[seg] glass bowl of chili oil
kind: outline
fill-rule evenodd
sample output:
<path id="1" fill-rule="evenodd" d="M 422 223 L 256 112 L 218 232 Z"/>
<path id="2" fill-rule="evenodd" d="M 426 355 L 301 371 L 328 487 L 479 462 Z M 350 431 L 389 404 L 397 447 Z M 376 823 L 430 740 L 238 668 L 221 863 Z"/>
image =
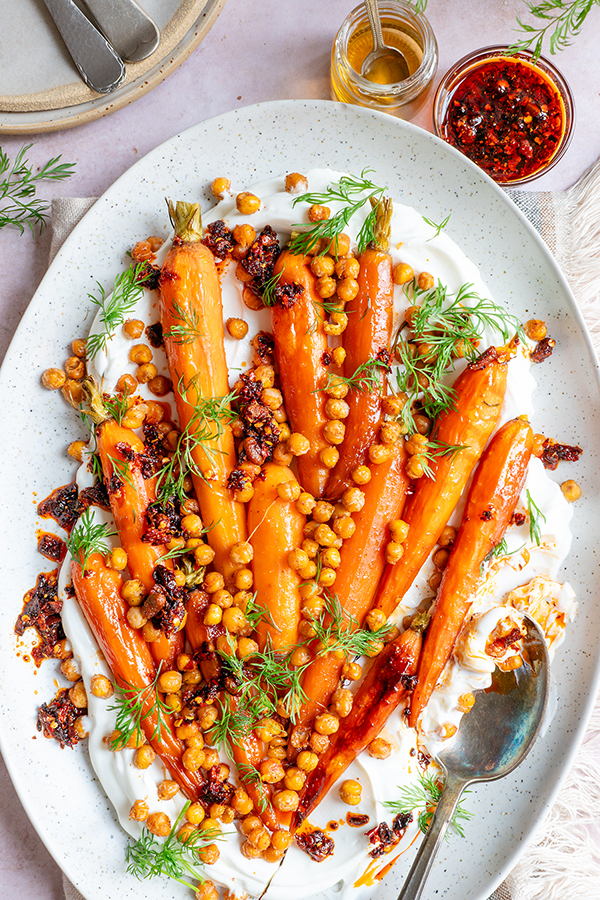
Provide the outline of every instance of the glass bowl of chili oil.
<path id="1" fill-rule="evenodd" d="M 550 62 L 541 57 L 536 60 L 527 50 L 510 55 L 507 46 L 493 46 L 476 51 L 461 59 L 449 70 L 438 87 L 433 106 L 433 119 L 436 134 L 466 155 L 499 184 L 512 186 L 528 183 L 546 172 L 562 158 L 571 139 L 575 114 L 572 95 L 564 78 Z"/>

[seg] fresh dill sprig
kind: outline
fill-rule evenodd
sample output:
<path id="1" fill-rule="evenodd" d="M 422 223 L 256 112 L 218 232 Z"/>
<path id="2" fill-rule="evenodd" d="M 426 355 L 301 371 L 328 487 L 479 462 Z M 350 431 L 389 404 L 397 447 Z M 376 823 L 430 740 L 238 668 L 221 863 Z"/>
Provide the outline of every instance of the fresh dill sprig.
<path id="1" fill-rule="evenodd" d="M 45 180 L 61 181 L 71 176 L 75 167 L 74 163 L 60 163 L 61 156 L 53 157 L 35 174 L 26 156 L 27 152 L 34 144 L 27 144 L 20 149 L 11 165 L 8 155 L 0 148 L 0 176 L 4 176 L 0 182 L 0 227 L 13 226 L 23 234 L 26 226 L 34 233 L 34 228 L 42 229 L 47 222 L 50 205 L 47 201 L 35 197 L 38 184 Z"/>
<path id="2" fill-rule="evenodd" d="M 538 547 L 541 542 L 541 522 L 546 523 L 546 517 L 535 503 L 528 489 L 526 491 L 529 520 L 529 535 L 531 543 L 535 542 Z"/>
<path id="3" fill-rule="evenodd" d="M 204 336 L 204 332 L 200 330 L 200 322 L 198 314 L 195 309 L 191 309 L 189 312 L 176 301 L 172 303 L 173 311 L 173 317 L 179 324 L 175 325 L 169 330 L 164 333 L 164 337 L 172 337 L 175 344 L 184 344 L 193 343 L 195 340 Z"/>
<path id="4" fill-rule="evenodd" d="M 120 425 L 129 408 L 129 389 L 128 386 L 121 397 L 115 395 L 108 398 L 103 398 L 103 403 L 106 410 L 113 419 Z"/>
<path id="5" fill-rule="evenodd" d="M 418 824 L 421 831 L 426 833 L 437 805 L 444 789 L 444 782 L 441 776 L 422 774 L 419 778 L 419 783 L 400 786 L 401 798 L 396 801 L 384 801 L 383 805 L 389 808 L 397 814 L 420 810 L 418 817 Z M 468 811 L 459 803 L 452 818 L 451 823 L 458 834 L 464 838 L 464 831 L 460 822 L 473 818 L 473 813 Z"/>
<path id="6" fill-rule="evenodd" d="M 257 601 L 257 592 L 255 592 L 247 603 L 244 613 L 246 619 L 250 626 L 254 629 L 259 621 L 267 621 L 270 625 L 278 630 L 271 613 L 266 607 L 262 607 Z"/>
<path id="7" fill-rule="evenodd" d="M 435 237 L 439 236 L 441 232 L 447 225 L 451 216 L 451 212 L 440 224 L 436 224 L 431 220 L 424 216 L 422 216 L 423 220 L 430 226 L 436 230 L 436 234 L 431 238 L 427 240 L 431 240 Z"/>
<path id="8" fill-rule="evenodd" d="M 92 359 L 102 350 L 106 349 L 108 341 L 112 339 L 115 331 L 125 320 L 125 316 L 132 311 L 143 294 L 143 283 L 149 279 L 149 273 L 144 272 L 143 264 L 137 264 L 116 276 L 112 291 L 108 296 L 102 285 L 98 281 L 99 297 L 88 294 L 89 299 L 100 308 L 100 321 L 102 330 L 89 336 L 86 342 L 86 354 L 88 359 Z"/>
<path id="9" fill-rule="evenodd" d="M 587 17 L 593 6 L 598 4 L 600 0 L 543 0 L 538 3 L 526 3 L 529 13 L 547 24 L 532 24 L 525 22 L 517 15 L 517 23 L 524 36 L 511 45 L 507 52 L 514 53 L 524 50 L 531 50 L 534 60 L 538 59 L 542 51 L 544 39 L 550 34 L 550 50 L 552 54 L 569 46 L 573 38 L 578 35 Z"/>
<path id="10" fill-rule="evenodd" d="M 491 549 L 484 559 L 480 567 L 481 571 L 486 563 L 490 563 L 500 558 L 514 555 L 520 552 L 526 546 L 524 544 L 512 551 L 509 551 L 505 537 L 500 542 Z"/>
<path id="11" fill-rule="evenodd" d="M 431 478 L 435 477 L 432 469 L 430 463 L 439 458 L 448 455 L 456 456 L 461 450 L 466 449 L 466 445 L 451 445 L 443 441 L 430 440 L 414 455 L 421 462 L 425 476 Z"/>
<path id="12" fill-rule="evenodd" d="M 317 652 L 317 656 L 322 657 L 331 653 L 344 654 L 346 659 L 371 654 L 388 635 L 393 627 L 391 623 L 386 623 L 376 630 L 372 631 L 360 627 L 357 619 L 353 616 L 345 613 L 337 596 L 324 593 L 325 604 L 322 616 L 312 622 L 316 637 L 322 646 Z"/>
<path id="13" fill-rule="evenodd" d="M 309 254 L 323 237 L 333 242 L 333 255 L 337 255 L 336 240 L 353 217 L 371 198 L 380 199 L 386 189 L 375 184 L 367 177 L 373 170 L 365 168 L 359 177 L 350 175 L 344 176 L 337 182 L 330 184 L 324 193 L 307 193 L 295 198 L 293 205 L 300 202 L 323 205 L 333 202 L 345 203 L 344 207 L 328 219 L 317 222 L 309 229 L 295 234 L 289 246 L 290 251 L 295 254 Z M 370 241 L 374 241 L 374 228 L 376 220 L 376 207 L 372 207 L 367 215 L 358 235 L 357 242 L 358 252 L 362 253 Z M 301 224 L 293 228 L 304 228 Z"/>
<path id="14" fill-rule="evenodd" d="M 154 679 L 147 685 L 140 688 L 129 685 L 123 686 L 115 683 L 114 703 L 106 708 L 110 711 L 116 711 L 116 721 L 115 725 L 118 735 L 109 744 L 111 750 L 115 751 L 123 748 L 134 735 L 137 743 L 143 736 L 142 723 L 151 716 L 156 715 L 156 724 L 151 738 L 161 740 L 164 731 L 167 727 L 166 717 L 170 716 L 171 711 L 161 698 L 158 689 L 158 682 L 162 667 L 160 662 Z"/>
<path id="15" fill-rule="evenodd" d="M 353 374 L 347 378 L 340 375 L 329 373 L 326 385 L 321 389 L 326 392 L 334 383 L 346 385 L 351 390 L 355 390 L 364 393 L 372 393 L 381 389 L 382 385 L 381 374 L 389 372 L 389 365 L 386 363 L 375 358 L 372 358 L 359 365 Z"/>
<path id="16" fill-rule="evenodd" d="M 129 464 L 126 460 L 123 460 L 107 455 L 112 465 L 113 474 L 119 481 L 132 487 L 134 486 L 133 479 Z"/>
<path id="17" fill-rule="evenodd" d="M 233 747 L 243 742 L 250 732 L 253 726 L 261 717 L 254 718 L 248 708 L 243 706 L 239 708 L 236 700 L 236 706 L 233 705 L 232 698 L 225 693 L 217 702 L 216 706 L 219 712 L 219 716 L 211 727 L 210 731 L 211 739 L 216 746 L 225 750 L 229 755 L 233 757 Z"/>
<path id="18" fill-rule="evenodd" d="M 196 891 L 198 886 L 185 879 L 190 875 L 202 884 L 205 873 L 204 866 L 199 859 L 198 850 L 223 836 L 212 830 L 206 831 L 194 830 L 183 840 L 178 839 L 177 834 L 181 822 L 191 802 L 186 801 L 167 838 L 161 842 L 144 827 L 141 837 L 133 844 L 129 844 L 126 851 L 127 871 L 140 880 L 160 876 L 166 876 Z"/>
<path id="19" fill-rule="evenodd" d="M 186 497 L 183 485 L 186 474 L 206 480 L 205 474 L 194 458 L 194 452 L 201 451 L 212 463 L 220 452 L 215 445 L 221 438 L 227 425 L 236 418 L 236 414 L 231 410 L 230 405 L 237 397 L 234 391 L 223 397 L 202 398 L 198 389 L 195 375 L 186 386 L 182 375 L 179 380 L 177 389 L 181 395 L 193 408 L 192 414 L 185 428 L 179 437 L 173 456 L 157 473 L 157 496 L 162 500 L 170 496 L 177 496 L 182 503 Z"/>
<path id="20" fill-rule="evenodd" d="M 242 782 L 252 784 L 259 786 L 264 783 L 259 770 L 250 764 L 236 763 L 236 768 Z M 257 793 L 258 809 L 261 814 L 266 810 L 268 803 L 268 794 L 264 791 Z"/>
<path id="21" fill-rule="evenodd" d="M 276 274 L 271 276 L 264 284 L 261 291 L 261 296 L 264 306 L 271 307 L 275 305 L 277 299 L 276 294 L 276 289 L 283 274 L 283 268 Z"/>
<path id="22" fill-rule="evenodd" d="M 95 523 L 92 510 L 89 506 L 83 513 L 79 521 L 73 528 L 65 543 L 73 559 L 80 562 L 82 571 L 85 575 L 90 556 L 96 552 L 106 558 L 112 552 L 106 539 L 116 535 L 117 531 L 110 531 L 107 524 Z M 83 554 L 83 562 L 80 560 Z"/>

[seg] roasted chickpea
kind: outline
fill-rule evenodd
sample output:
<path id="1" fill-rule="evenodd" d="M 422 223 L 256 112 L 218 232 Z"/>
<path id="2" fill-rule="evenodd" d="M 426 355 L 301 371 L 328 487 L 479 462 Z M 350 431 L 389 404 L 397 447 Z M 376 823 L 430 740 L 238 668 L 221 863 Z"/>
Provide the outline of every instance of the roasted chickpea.
<path id="1" fill-rule="evenodd" d="M 318 734 L 325 735 L 330 735 L 336 733 L 339 729 L 339 721 L 338 717 L 330 713 L 323 713 L 315 717 L 314 726 L 315 730 Z"/>
<path id="2" fill-rule="evenodd" d="M 326 206 L 314 204 L 309 207 L 308 214 L 308 220 L 311 222 L 317 222 L 327 220 L 330 216 L 330 209 Z"/>
<path id="3" fill-rule="evenodd" d="M 288 564 L 294 571 L 299 571 L 305 568 L 309 563 L 309 556 L 303 549 L 295 549 L 289 552 L 287 559 Z"/>
<path id="4" fill-rule="evenodd" d="M 61 391 L 66 400 L 72 405 L 78 408 L 85 398 L 83 386 L 79 382 L 73 379 L 67 379 L 62 386 Z"/>
<path id="5" fill-rule="evenodd" d="M 433 277 L 430 273 L 423 271 L 418 275 L 417 281 L 418 287 L 422 290 L 429 290 L 434 287 L 435 281 Z"/>
<path id="6" fill-rule="evenodd" d="M 294 666 L 302 666 L 311 661 L 312 657 L 310 650 L 307 647 L 301 646 L 294 650 L 290 658 L 290 663 Z"/>
<path id="7" fill-rule="evenodd" d="M 217 625 L 221 623 L 223 616 L 223 610 L 218 605 L 211 603 L 207 608 L 203 619 L 204 625 Z"/>
<path id="8" fill-rule="evenodd" d="M 258 768 L 263 781 L 270 784 L 274 784 L 282 780 L 285 775 L 285 771 L 280 761 L 273 759 L 260 761 Z"/>
<path id="9" fill-rule="evenodd" d="M 385 759 L 389 757 L 391 753 L 391 744 L 382 738 L 375 738 L 367 747 L 370 756 L 377 759 Z"/>
<path id="10" fill-rule="evenodd" d="M 308 190 L 308 182 L 306 176 L 296 172 L 292 172 L 287 174 L 285 178 L 285 190 L 289 193 L 306 193 Z"/>
<path id="11" fill-rule="evenodd" d="M 233 579 L 235 587 L 239 590 L 249 590 L 253 584 L 253 574 L 251 569 L 247 568 L 240 568 L 234 574 Z"/>
<path id="12" fill-rule="evenodd" d="M 246 191 L 236 195 L 236 209 L 243 215 L 249 215 L 253 214 L 259 210 L 261 205 L 260 199 L 255 195 L 250 192 Z"/>
<path id="13" fill-rule="evenodd" d="M 60 666 L 60 671 L 70 682 L 75 683 L 81 680 L 81 675 L 79 666 L 72 656 L 71 658 L 64 659 Z"/>
<path id="14" fill-rule="evenodd" d="M 127 610 L 126 615 L 127 620 L 130 626 L 135 629 L 142 629 L 147 623 L 147 618 L 142 613 L 139 607 L 132 606 Z"/>
<path id="15" fill-rule="evenodd" d="M 194 802 L 187 808 L 185 815 L 187 822 L 195 826 L 201 824 L 205 818 L 206 813 L 202 805 L 198 802 Z"/>
<path id="16" fill-rule="evenodd" d="M 283 812 L 293 812 L 299 807 L 299 795 L 295 790 L 285 789 L 274 794 L 272 801 L 275 808 Z"/>
<path id="17" fill-rule="evenodd" d="M 447 564 L 449 556 L 449 551 L 445 548 L 441 548 L 434 553 L 432 559 L 435 566 L 439 569 L 444 569 Z"/>
<path id="18" fill-rule="evenodd" d="M 207 880 L 201 883 L 196 890 L 195 895 L 195 900 L 218 900 L 219 896 L 219 893 L 217 888 L 213 882 Z"/>
<path id="19" fill-rule="evenodd" d="M 326 249 L 329 254 L 334 256 L 337 259 L 348 256 L 350 249 L 350 237 L 343 233 L 335 236 L 331 241 Z"/>
<path id="20" fill-rule="evenodd" d="M 332 354 L 334 363 L 338 366 L 342 366 L 345 360 L 347 353 L 346 349 L 342 346 L 338 346 L 333 349 Z M 339 415 L 338 418 L 342 418 Z"/>
<path id="21" fill-rule="evenodd" d="M 364 465 L 356 467 L 351 473 L 353 481 L 357 484 L 360 485 L 368 483 L 372 479 L 372 474 L 368 466 Z"/>
<path id="22" fill-rule="evenodd" d="M 406 462 L 405 470 L 409 478 L 413 479 L 417 479 L 422 477 L 424 473 L 424 468 L 423 464 L 417 455 L 413 455 Z"/>
<path id="23" fill-rule="evenodd" d="M 451 526 L 446 526 L 443 530 L 437 542 L 439 546 L 443 548 L 447 548 L 452 546 L 456 538 L 457 533 L 456 528 Z"/>
<path id="24" fill-rule="evenodd" d="M 401 543 L 406 539 L 409 529 L 409 525 L 404 521 L 400 519 L 389 521 L 390 536 L 394 542 Z"/>
<path id="25" fill-rule="evenodd" d="M 79 462 L 82 462 L 84 458 L 85 452 L 87 449 L 87 443 L 83 441 L 74 441 L 69 444 L 67 449 L 67 453 L 73 458 Z"/>
<path id="26" fill-rule="evenodd" d="M 277 485 L 277 493 L 279 498 L 286 501 L 293 502 L 297 501 L 302 492 L 299 484 L 295 481 L 289 481 L 287 482 L 283 482 Z"/>
<path id="27" fill-rule="evenodd" d="M 156 754 L 150 744 L 145 744 L 136 750 L 134 757 L 134 765 L 141 770 L 149 768 L 156 758 Z"/>
<path id="28" fill-rule="evenodd" d="M 129 408 L 121 420 L 121 425 L 126 428 L 135 429 L 141 427 L 145 419 L 147 408 L 144 404 L 138 404 Z"/>
<path id="29" fill-rule="evenodd" d="M 330 378 L 327 384 L 327 387 L 323 387 L 324 392 L 334 399 L 342 399 L 346 397 L 349 391 L 348 385 L 343 381 L 335 376 Z"/>
<path id="30" fill-rule="evenodd" d="M 298 512 L 304 515 L 310 515 L 316 504 L 315 498 L 309 492 L 302 492 L 296 502 L 296 508 Z"/>
<path id="31" fill-rule="evenodd" d="M 212 844 L 199 848 L 197 852 L 200 859 L 205 865 L 214 865 L 218 860 L 220 856 L 220 851 L 218 847 L 214 842 Z"/>
<path id="32" fill-rule="evenodd" d="M 73 356 L 83 359 L 86 355 L 86 339 L 74 339 L 71 344 Z"/>
<path id="33" fill-rule="evenodd" d="M 350 779 L 346 779 L 339 788 L 339 794 L 342 801 L 348 805 L 355 806 L 361 802 L 362 794 L 362 786 L 356 780 Z"/>
<path id="34" fill-rule="evenodd" d="M 308 773 L 314 770 L 318 764 L 318 758 L 317 754 L 309 750 L 302 750 L 298 755 L 296 762 L 299 769 L 307 773 Z"/>
<path id="35" fill-rule="evenodd" d="M 211 189 L 213 193 L 217 198 L 222 199 L 226 193 L 229 193 L 231 188 L 231 183 L 229 179 L 225 177 L 216 177 L 211 184 Z"/>
<path id="36" fill-rule="evenodd" d="M 194 550 L 194 559 L 199 566 L 207 566 L 214 560 L 215 552 L 208 544 L 200 543 Z"/>
<path id="37" fill-rule="evenodd" d="M 367 628 L 371 631 L 376 631 L 387 623 L 387 617 L 383 610 L 377 609 L 373 609 L 367 616 L 365 622 Z"/>
<path id="38" fill-rule="evenodd" d="M 165 693 L 175 693 L 182 689 L 182 676 L 181 672 L 174 670 L 169 670 L 161 673 L 158 680 L 158 684 L 159 690 Z"/>
<path id="39" fill-rule="evenodd" d="M 274 737 L 282 735 L 284 731 L 283 727 L 273 718 L 260 719 L 254 728 L 256 736 L 265 743 L 269 743 Z"/>
<path id="40" fill-rule="evenodd" d="M 350 515 L 343 515 L 335 518 L 333 522 L 333 532 L 344 540 L 348 539 L 353 535 L 356 528 L 356 524 Z"/>
<path id="41" fill-rule="evenodd" d="M 86 370 L 84 361 L 76 356 L 71 356 L 65 361 L 64 370 L 67 376 L 72 379 L 79 380 L 84 377 Z"/>
<path id="42" fill-rule="evenodd" d="M 337 688 L 332 697 L 332 710 L 339 717 L 344 718 L 348 716 L 352 708 L 353 702 L 353 695 L 351 691 L 343 688 Z"/>
<path id="43" fill-rule="evenodd" d="M 145 364 L 151 362 L 153 355 L 152 349 L 148 345 L 142 344 L 138 344 L 133 346 L 129 352 L 129 360 L 138 365 Z"/>
<path id="44" fill-rule="evenodd" d="M 576 481 L 569 479 L 560 485 L 562 493 L 569 502 L 574 502 L 582 496 L 582 491 Z"/>
<path id="45" fill-rule="evenodd" d="M 339 279 L 356 279 L 360 271 L 360 265 L 357 259 L 352 256 L 348 256 L 341 258 L 339 258 L 335 265 L 335 273 Z"/>
<path id="46" fill-rule="evenodd" d="M 146 383 L 148 388 L 153 395 L 159 397 L 166 396 L 172 389 L 172 383 L 166 376 L 158 375 L 151 377 L 146 381 L 142 380 L 150 373 L 151 368 L 157 369 L 153 364 L 148 364 L 139 368 L 136 373 L 136 377 L 139 383 Z M 162 416 L 164 418 L 164 411 L 161 410 Z M 155 424 L 155 422 L 150 422 L 150 424 Z M 152 409 L 156 409 L 155 405 Z M 147 416 L 146 421 L 149 421 Z M 155 420 L 160 422 L 160 419 Z"/>
<path id="47" fill-rule="evenodd" d="M 90 691 L 93 696 L 103 699 L 107 699 L 113 696 L 114 692 L 114 687 L 110 680 L 102 674 L 97 674 L 92 676 L 90 683 Z"/>
<path id="48" fill-rule="evenodd" d="M 310 442 L 304 435 L 297 433 L 292 433 L 289 438 L 287 444 L 288 451 L 295 456 L 301 456 L 306 454 L 310 448 Z"/>
<path id="49" fill-rule="evenodd" d="M 274 448 L 273 455 L 273 461 L 277 464 L 286 467 L 290 465 L 294 457 L 287 449 L 287 445 L 279 444 Z"/>
<path id="50" fill-rule="evenodd" d="M 171 822 L 168 816 L 164 813 L 160 812 L 151 813 L 146 820 L 145 827 L 153 834 L 160 837 L 167 837 L 171 830 Z"/>
<path id="51" fill-rule="evenodd" d="M 331 444 L 338 445 L 343 442 L 345 435 L 345 426 L 343 422 L 339 420 L 330 420 L 323 426 L 323 434 L 326 440 Z"/>
<path id="52" fill-rule="evenodd" d="M 348 680 L 355 681 L 361 677 L 362 673 L 362 668 L 359 663 L 354 662 L 344 664 L 342 672 L 344 678 Z"/>
<path id="53" fill-rule="evenodd" d="M 385 552 L 385 557 L 387 564 L 394 565 L 400 560 L 404 554 L 404 549 L 403 544 L 391 541 L 386 545 Z"/>
<path id="54" fill-rule="evenodd" d="M 315 730 L 310 736 L 309 745 L 312 750 L 319 755 L 327 751 L 330 744 L 330 740 L 329 735 L 321 734 Z"/>
<path id="55" fill-rule="evenodd" d="M 349 488 L 342 494 L 342 502 L 345 509 L 349 512 L 358 512 L 364 507 L 365 501 L 365 495 L 363 491 L 356 487 L 357 488 Z"/>
<path id="56" fill-rule="evenodd" d="M 335 546 L 336 538 L 336 534 L 327 524 L 319 524 L 314 534 L 314 538 L 319 545 L 327 547 Z"/>
<path id="57" fill-rule="evenodd" d="M 122 395 L 129 395 L 134 393 L 137 388 L 137 381 L 131 374 L 123 374 L 118 380 L 116 384 L 116 393 Z"/>
<path id="58" fill-rule="evenodd" d="M 333 469 L 339 460 L 339 451 L 333 445 L 320 451 L 319 457 L 323 465 L 327 468 Z"/>
<path id="59" fill-rule="evenodd" d="M 524 327 L 527 337 L 534 341 L 538 342 L 544 339 L 547 335 L 547 328 L 546 324 L 543 320 L 535 319 L 531 319 L 526 322 Z"/>
<path id="60" fill-rule="evenodd" d="M 330 547 L 320 553 L 320 559 L 322 566 L 334 569 L 337 569 L 341 563 L 341 557 L 338 549 L 334 547 Z"/>
<path id="61" fill-rule="evenodd" d="M 149 812 L 149 808 L 147 802 L 143 800 L 136 800 L 132 806 L 129 813 L 129 819 L 140 822 L 144 822 L 148 818 Z"/>
<path id="62" fill-rule="evenodd" d="M 311 261 L 310 267 L 313 274 L 318 278 L 325 276 L 331 276 L 334 271 L 334 261 L 332 257 L 325 255 L 315 256 Z"/>
<path id="63" fill-rule="evenodd" d="M 78 681 L 68 692 L 69 697 L 74 706 L 78 708 L 83 709 L 87 707 L 87 697 L 83 681 Z"/>
<path id="64" fill-rule="evenodd" d="M 346 277 L 339 282 L 337 289 L 337 295 L 344 304 L 353 300 L 354 300 L 358 293 L 359 289 L 359 284 L 354 278 Z"/>
<path id="65" fill-rule="evenodd" d="M 341 399 L 332 399 L 327 400 L 325 407 L 325 414 L 329 419 L 336 420 L 346 419 L 349 414 L 350 410 L 348 403 Z"/>
<path id="66" fill-rule="evenodd" d="M 178 783 L 172 780 L 164 779 L 157 785 L 157 794 L 159 800 L 170 800 L 178 793 L 179 789 Z"/>
<path id="67" fill-rule="evenodd" d="M 151 621 L 147 621 L 142 628 L 142 635 L 144 639 L 147 643 L 151 643 L 159 639 L 162 633 L 160 630 L 155 628 Z"/>
<path id="68" fill-rule="evenodd" d="M 247 622 L 245 615 L 238 607 L 233 606 L 223 611 L 222 622 L 226 629 L 233 634 L 238 634 L 246 628 Z"/>
<path id="69" fill-rule="evenodd" d="M 336 293 L 337 283 L 333 277 L 326 275 L 322 275 L 317 279 L 316 286 L 316 290 L 319 296 L 323 299 L 329 299 Z"/>
<path id="70" fill-rule="evenodd" d="M 401 285 L 408 283 L 414 278 L 414 271 L 412 267 L 405 263 L 400 263 L 395 265 L 393 271 L 393 277 L 394 283 Z"/>
<path id="71" fill-rule="evenodd" d="M 244 816 L 251 812 L 253 808 L 253 802 L 245 790 L 239 787 L 234 793 L 231 802 L 231 806 L 238 815 Z"/>
<path id="72" fill-rule="evenodd" d="M 372 444 L 368 451 L 369 459 L 373 464 L 381 464 L 387 461 L 390 457 L 392 452 L 392 448 L 390 444 Z"/>
<path id="73" fill-rule="evenodd" d="M 402 435 L 402 426 L 397 422 L 384 422 L 380 429 L 379 437 L 382 444 L 388 445 L 397 443 Z"/>

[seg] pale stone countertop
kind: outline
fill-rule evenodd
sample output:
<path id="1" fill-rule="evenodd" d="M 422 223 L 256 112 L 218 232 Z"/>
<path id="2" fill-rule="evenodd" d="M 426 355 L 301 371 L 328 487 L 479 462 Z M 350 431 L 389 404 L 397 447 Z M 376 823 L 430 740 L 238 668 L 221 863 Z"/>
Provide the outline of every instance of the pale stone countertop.
<path id="1" fill-rule="evenodd" d="M 204 119 L 232 109 L 268 99 L 329 99 L 329 58 L 333 36 L 353 3 L 340 0 L 318 3 L 295 0 L 250 2 L 246 0 L 228 0 L 211 32 L 178 71 L 149 94 L 112 115 L 73 129 L 26 138 L 0 136 L 0 145 L 12 157 L 24 142 L 36 141 L 29 156 L 37 165 L 58 154 L 77 164 L 75 175 L 64 183 L 45 186 L 57 196 L 93 196 L 101 194 L 120 175 L 147 152 L 176 133 Z M 600 157 L 600 56 L 596 48 L 600 26 L 600 9 L 594 6 L 578 39 L 553 58 L 572 88 L 577 111 L 573 140 L 564 158 L 553 170 L 528 186 L 536 190 L 564 190 Z M 64 900 L 60 871 L 45 849 L 28 821 L 0 760 L 0 895 L 49 900 Z M 526 14 L 525 4 L 512 0 L 467 0 L 451 3 L 446 0 L 429 0 L 427 13 L 437 37 L 440 53 L 438 81 L 453 63 L 471 50 L 497 43 L 509 43 L 514 39 L 515 13 Z M 46 268 L 49 240 L 47 230 L 40 238 L 7 229 L 0 234 L 0 360 Z M 431 103 L 413 121 L 431 132 Z"/>

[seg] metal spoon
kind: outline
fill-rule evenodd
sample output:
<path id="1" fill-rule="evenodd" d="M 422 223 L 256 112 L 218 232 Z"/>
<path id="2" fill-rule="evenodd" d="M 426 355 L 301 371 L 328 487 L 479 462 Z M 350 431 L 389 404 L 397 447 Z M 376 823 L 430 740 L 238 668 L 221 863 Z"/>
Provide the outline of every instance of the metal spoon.
<path id="1" fill-rule="evenodd" d="M 134 0 L 84 0 L 86 6 L 93 16 L 102 32 L 125 62 L 133 62 L 143 60 L 154 52 L 160 42 L 160 32 L 156 24 Z"/>
<path id="2" fill-rule="evenodd" d="M 510 673 L 502 673 L 496 669 L 491 687 L 487 691 L 479 692 L 473 709 L 463 719 L 456 739 L 438 755 L 437 759 L 445 773 L 445 786 L 430 825 L 399 896 L 398 900 L 416 900 L 420 898 L 435 857 L 463 791 L 470 783 L 499 779 L 513 771 L 526 756 L 537 736 L 546 709 L 549 686 L 549 659 L 543 634 L 537 624 L 529 616 L 525 616 L 524 623 L 527 629 L 527 636 L 523 641 L 525 662 L 521 668 Z"/>
<path id="3" fill-rule="evenodd" d="M 382 84 L 395 84 L 409 77 L 410 73 L 406 59 L 403 53 L 398 49 L 385 45 L 383 37 L 381 21 L 376 0 L 365 0 L 365 5 L 373 37 L 374 48 L 365 58 L 361 68 L 361 75 L 369 81 Z"/>
<path id="4" fill-rule="evenodd" d="M 105 38 L 86 17 L 72 0 L 44 0 L 46 6 L 55 23 L 82 78 L 92 89 L 100 93 L 110 93 L 124 80 L 125 72 L 122 60 Z"/>

